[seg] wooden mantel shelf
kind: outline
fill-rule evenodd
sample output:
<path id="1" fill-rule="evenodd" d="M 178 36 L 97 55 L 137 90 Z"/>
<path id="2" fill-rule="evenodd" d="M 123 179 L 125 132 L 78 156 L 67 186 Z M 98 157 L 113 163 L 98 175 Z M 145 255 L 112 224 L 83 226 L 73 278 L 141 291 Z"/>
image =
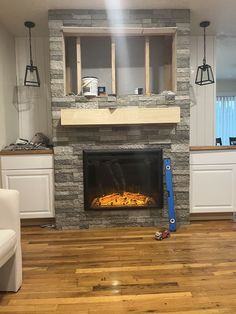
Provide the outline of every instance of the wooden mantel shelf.
<path id="1" fill-rule="evenodd" d="M 61 109 L 61 125 L 66 126 L 87 126 L 110 125 L 129 125 L 152 124 L 172 124 L 180 122 L 180 107 L 175 107 L 145 108 L 135 107 L 128 107 L 124 108 L 120 108 L 90 109 Z"/>

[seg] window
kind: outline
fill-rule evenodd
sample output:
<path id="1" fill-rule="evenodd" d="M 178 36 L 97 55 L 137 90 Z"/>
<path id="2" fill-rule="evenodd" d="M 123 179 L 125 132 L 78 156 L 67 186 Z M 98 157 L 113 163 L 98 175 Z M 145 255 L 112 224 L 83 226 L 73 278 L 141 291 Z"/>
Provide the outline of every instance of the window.
<path id="1" fill-rule="evenodd" d="M 229 145 L 229 137 L 236 137 L 236 96 L 217 96 L 216 109 L 216 137 L 221 137 L 222 141 L 222 145 Z"/>

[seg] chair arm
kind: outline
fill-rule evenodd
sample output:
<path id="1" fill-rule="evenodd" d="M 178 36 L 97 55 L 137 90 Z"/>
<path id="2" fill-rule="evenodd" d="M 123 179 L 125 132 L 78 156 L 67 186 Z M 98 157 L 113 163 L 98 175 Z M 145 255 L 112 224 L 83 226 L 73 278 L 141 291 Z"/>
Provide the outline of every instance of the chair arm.
<path id="1" fill-rule="evenodd" d="M 3 229 L 13 229 L 17 234 L 18 236 L 20 233 L 20 223 L 19 202 L 19 192 L 15 190 L 0 189 L 0 228 Z"/>
<path id="2" fill-rule="evenodd" d="M 0 269 L 0 291 L 18 291 L 22 283 L 22 264 L 21 241 L 20 223 L 19 202 L 19 192 L 15 190 L 0 189 L 0 229 L 13 229 L 16 233 L 17 240 L 15 253 Z"/>

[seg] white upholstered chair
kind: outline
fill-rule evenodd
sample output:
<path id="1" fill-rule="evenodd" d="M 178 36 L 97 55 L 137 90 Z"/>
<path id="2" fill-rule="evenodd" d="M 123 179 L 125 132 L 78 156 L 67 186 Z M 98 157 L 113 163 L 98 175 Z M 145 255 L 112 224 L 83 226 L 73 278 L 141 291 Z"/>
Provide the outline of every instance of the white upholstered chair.
<path id="1" fill-rule="evenodd" d="M 16 292 L 20 288 L 22 281 L 22 265 L 21 242 L 20 224 L 19 203 L 19 192 L 15 190 L 0 189 L 0 291 L 12 291 Z"/>

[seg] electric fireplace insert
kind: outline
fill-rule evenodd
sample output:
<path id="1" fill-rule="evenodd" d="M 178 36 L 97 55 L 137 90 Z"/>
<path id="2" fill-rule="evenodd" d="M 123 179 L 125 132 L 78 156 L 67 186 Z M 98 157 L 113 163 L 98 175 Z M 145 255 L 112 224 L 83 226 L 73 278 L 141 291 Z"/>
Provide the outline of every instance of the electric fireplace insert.
<path id="1" fill-rule="evenodd" d="M 163 174 L 162 149 L 136 149 L 134 150 L 83 150 L 84 191 L 84 204 L 85 210 L 90 209 L 112 209 L 163 208 Z"/>

